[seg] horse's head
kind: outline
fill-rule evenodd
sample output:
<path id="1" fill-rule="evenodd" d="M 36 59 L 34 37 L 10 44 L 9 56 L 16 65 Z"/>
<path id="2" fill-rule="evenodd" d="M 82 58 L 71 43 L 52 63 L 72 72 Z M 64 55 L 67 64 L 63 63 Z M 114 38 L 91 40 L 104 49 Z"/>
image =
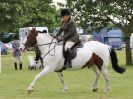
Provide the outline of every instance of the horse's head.
<path id="1" fill-rule="evenodd" d="M 37 38 L 38 32 L 35 28 L 34 28 L 28 33 L 27 34 L 23 40 L 20 46 L 20 49 L 23 50 L 27 49 L 29 47 L 34 47 L 36 45 L 37 41 L 36 36 Z"/>

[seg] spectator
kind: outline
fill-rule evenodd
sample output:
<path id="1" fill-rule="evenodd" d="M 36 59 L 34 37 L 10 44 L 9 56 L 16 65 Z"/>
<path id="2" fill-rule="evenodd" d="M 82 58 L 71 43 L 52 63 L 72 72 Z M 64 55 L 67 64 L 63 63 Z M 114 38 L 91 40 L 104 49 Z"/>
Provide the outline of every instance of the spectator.
<path id="1" fill-rule="evenodd" d="M 19 69 L 22 70 L 22 63 L 21 52 L 19 48 L 20 47 L 20 43 L 18 39 L 17 40 L 17 36 L 14 36 L 12 45 L 13 49 L 13 54 L 12 52 L 14 59 L 14 66 L 16 71 L 17 69 L 17 62 L 19 65 Z"/>

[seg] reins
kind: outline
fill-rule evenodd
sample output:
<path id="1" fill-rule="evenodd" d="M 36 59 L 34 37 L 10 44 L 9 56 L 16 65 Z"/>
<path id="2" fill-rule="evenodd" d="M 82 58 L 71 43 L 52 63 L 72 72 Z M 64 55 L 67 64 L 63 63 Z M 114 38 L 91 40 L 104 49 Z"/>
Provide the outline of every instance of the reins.
<path id="1" fill-rule="evenodd" d="M 49 45 L 50 44 L 51 45 L 53 43 L 58 43 L 56 42 L 52 42 L 44 44 L 36 45 L 37 46 Z"/>
<path id="2" fill-rule="evenodd" d="M 55 47 L 59 44 L 57 43 L 56 43 L 53 48 L 48 51 L 45 55 L 43 55 L 42 59 L 47 55 L 54 49 L 54 53 L 55 55 Z M 51 54 L 50 54 L 51 56 L 55 56 Z"/>
<path id="3" fill-rule="evenodd" d="M 54 49 L 54 54 L 53 55 L 51 54 L 49 55 L 54 56 L 55 54 L 55 48 L 58 44 L 58 40 L 57 42 L 53 42 L 54 38 L 53 37 L 50 43 L 43 44 L 37 45 L 35 46 L 37 46 L 49 45 L 49 48 L 50 50 L 44 55 L 43 55 L 42 59 L 46 56 Z M 51 43 L 52 44 L 55 43 L 54 47 L 51 48 L 53 49 L 50 49 Z"/>

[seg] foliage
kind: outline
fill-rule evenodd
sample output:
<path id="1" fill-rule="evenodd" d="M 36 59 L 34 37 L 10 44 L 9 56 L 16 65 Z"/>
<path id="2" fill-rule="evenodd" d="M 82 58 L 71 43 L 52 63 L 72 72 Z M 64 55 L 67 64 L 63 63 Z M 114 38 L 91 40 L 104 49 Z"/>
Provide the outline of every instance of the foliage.
<path id="1" fill-rule="evenodd" d="M 21 1 L 17 0 L 11 0 L 13 1 L 9 0 L 1 0 L 0 3 L 0 13 L 1 17 L 0 26 L 0 32 L 5 32 L 7 30 L 11 31 L 11 29 L 14 29 L 18 24 L 17 25 L 18 21 L 17 23 L 18 16 L 17 18 L 18 13 L 20 10 L 18 5 L 21 4 Z"/>
<path id="2" fill-rule="evenodd" d="M 66 5 L 73 11 L 70 11 L 74 13 L 71 13 L 75 16 L 76 20 L 80 22 L 81 25 L 83 25 L 85 24 L 87 28 L 98 30 L 104 27 L 109 27 L 107 26 L 111 24 L 109 23 L 112 23 L 119 28 L 125 33 L 126 51 L 126 64 L 132 64 L 132 59 L 130 47 L 130 43 L 129 39 L 131 34 L 133 31 L 133 0 L 95 0 L 95 2 L 92 1 L 94 0 L 67 0 L 68 4 Z"/>
<path id="3" fill-rule="evenodd" d="M 125 33 L 126 51 L 126 64 L 131 65 L 132 63 L 132 59 L 129 39 L 131 34 L 133 31 L 133 0 L 96 0 L 93 2 L 94 0 L 66 0 L 67 2 L 67 6 L 71 11 L 73 16 L 79 25 L 85 28 L 89 31 L 93 31 L 93 30 L 97 31 L 104 27 L 110 27 L 114 26 L 112 24 L 119 28 Z M 22 27 L 33 26 L 47 26 L 50 30 L 54 27 L 58 27 L 60 23 L 59 18 L 59 11 L 61 10 L 56 10 L 56 7 L 52 4 L 52 0 L 4 0 L 0 0 L 0 13 L 1 17 L 0 24 L 0 32 L 13 32 L 17 31 L 18 33 L 18 28 Z M 62 8 L 66 6 L 60 3 L 59 4 Z"/>
<path id="4" fill-rule="evenodd" d="M 20 27 L 35 26 L 47 26 L 48 28 L 52 28 L 53 26 L 59 24 L 55 22 L 58 22 L 57 18 L 58 12 L 57 14 L 56 9 L 54 5 L 52 5 L 52 0 L 20 0 L 1 0 L 0 3 L 0 12 L 1 16 L 0 27 L 0 32 L 8 32 L 13 31 L 11 32 L 18 31 L 19 26 Z"/>

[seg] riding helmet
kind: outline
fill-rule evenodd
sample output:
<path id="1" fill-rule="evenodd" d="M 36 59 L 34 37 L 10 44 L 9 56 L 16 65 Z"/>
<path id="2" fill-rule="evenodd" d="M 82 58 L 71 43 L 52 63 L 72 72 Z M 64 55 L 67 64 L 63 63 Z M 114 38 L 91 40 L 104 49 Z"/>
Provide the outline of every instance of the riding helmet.
<path id="1" fill-rule="evenodd" d="M 70 15 L 70 13 L 68 9 L 62 9 L 61 12 L 61 17 L 65 16 L 66 15 Z"/>

